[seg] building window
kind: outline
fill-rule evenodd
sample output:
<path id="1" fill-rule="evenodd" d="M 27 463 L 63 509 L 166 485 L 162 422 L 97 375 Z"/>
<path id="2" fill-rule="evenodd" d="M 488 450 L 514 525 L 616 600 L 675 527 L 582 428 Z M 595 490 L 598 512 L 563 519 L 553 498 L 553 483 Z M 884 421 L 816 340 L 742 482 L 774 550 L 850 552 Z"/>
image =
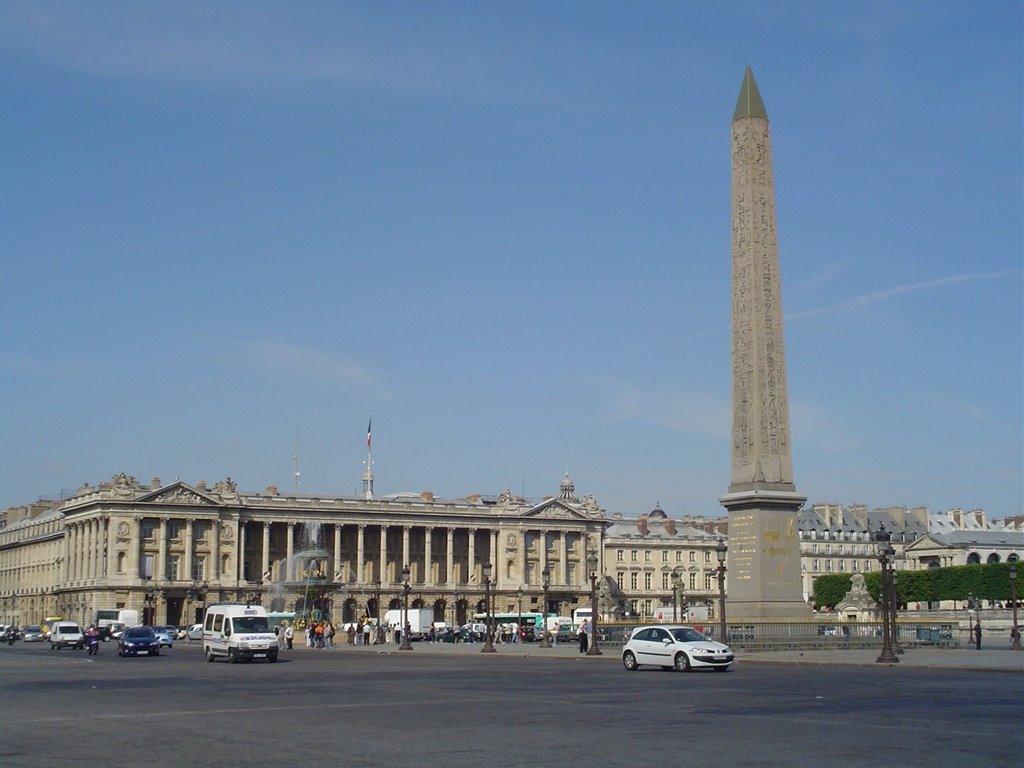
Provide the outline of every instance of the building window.
<path id="1" fill-rule="evenodd" d="M 704 553 L 704 562 L 706 563 L 710 562 L 711 558 L 711 551 L 707 549 Z"/>
<path id="2" fill-rule="evenodd" d="M 127 554 L 123 552 L 119 552 L 116 559 L 117 567 L 117 573 L 125 573 L 127 557 Z"/>
<path id="3" fill-rule="evenodd" d="M 167 523 L 167 535 L 169 540 L 179 541 L 181 537 L 181 530 L 182 528 L 181 521 L 177 520 L 169 520 Z"/>
<path id="4" fill-rule="evenodd" d="M 638 573 L 630 573 L 630 583 L 632 591 L 638 589 Z"/>
<path id="5" fill-rule="evenodd" d="M 841 572 L 845 572 L 846 568 L 845 567 L 846 561 L 842 559 L 838 561 L 838 570 Z"/>
<path id="6" fill-rule="evenodd" d="M 678 549 L 675 553 L 675 560 L 678 564 L 678 562 L 682 562 L 683 558 L 683 556 L 682 558 L 683 552 L 679 550 Z"/>
<path id="7" fill-rule="evenodd" d="M 689 573 L 689 590 L 696 590 L 696 573 Z"/>
<path id="8" fill-rule="evenodd" d="M 191 578 L 196 581 L 201 581 L 206 580 L 206 562 L 204 556 L 195 556 L 192 565 L 192 574 Z"/>
<path id="9" fill-rule="evenodd" d="M 617 585 L 620 590 L 624 589 L 624 579 L 625 575 L 624 572 L 620 572 L 617 574 L 616 581 Z"/>
<path id="10" fill-rule="evenodd" d="M 668 550 L 664 550 L 663 552 L 662 550 L 662 562 L 664 563 L 668 563 L 669 561 L 669 554 Z"/>
<path id="11" fill-rule="evenodd" d="M 815 572 L 820 572 L 820 567 L 818 558 L 813 560 L 812 571 Z"/>
<path id="12" fill-rule="evenodd" d="M 713 578 L 712 574 L 705 573 L 704 584 L 704 590 L 711 590 L 713 587 Z"/>
<path id="13" fill-rule="evenodd" d="M 619 562 L 623 562 L 624 560 L 624 550 L 619 549 L 616 553 L 616 561 Z"/>
<path id="14" fill-rule="evenodd" d="M 829 559 L 825 561 L 826 568 L 826 572 L 832 572 L 832 561 L 833 560 Z"/>
<path id="15" fill-rule="evenodd" d="M 144 554 L 142 558 L 140 573 L 140 577 L 144 579 L 152 579 L 153 577 L 154 562 L 155 556 L 152 554 Z"/>
<path id="16" fill-rule="evenodd" d="M 155 539 L 156 521 L 149 519 L 144 519 L 141 524 L 141 532 L 143 539 L 148 540 Z"/>
<path id="17" fill-rule="evenodd" d="M 651 563 L 652 561 L 652 553 L 649 549 L 644 552 L 644 559 L 645 563 Z"/>
<path id="18" fill-rule="evenodd" d="M 179 563 L 179 555 L 170 555 L 167 560 L 165 579 L 172 581 L 178 581 Z"/>
<path id="19" fill-rule="evenodd" d="M 689 562 L 694 563 L 692 562 L 696 562 L 696 552 L 690 550 L 689 555 Z"/>
<path id="20" fill-rule="evenodd" d="M 652 587 L 652 574 L 648 573 L 644 573 L 644 586 L 645 590 L 650 591 Z"/>
<path id="21" fill-rule="evenodd" d="M 636 550 L 631 550 L 631 562 L 638 562 L 638 551 Z"/>

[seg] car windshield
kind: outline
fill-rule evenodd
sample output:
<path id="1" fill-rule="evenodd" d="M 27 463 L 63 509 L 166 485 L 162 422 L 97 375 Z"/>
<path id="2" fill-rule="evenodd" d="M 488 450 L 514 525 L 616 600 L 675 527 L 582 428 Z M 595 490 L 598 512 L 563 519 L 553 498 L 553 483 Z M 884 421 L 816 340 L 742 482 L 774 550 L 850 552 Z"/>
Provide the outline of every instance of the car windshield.
<path id="1" fill-rule="evenodd" d="M 270 632 L 269 623 L 267 617 L 255 616 L 251 617 L 236 617 L 232 619 L 235 632 Z"/>
<path id="2" fill-rule="evenodd" d="M 59 626 L 57 630 L 58 633 L 67 634 L 75 634 L 80 632 L 79 626 L 73 625 L 66 625 L 64 626 Z"/>
<path id="3" fill-rule="evenodd" d="M 706 641 L 708 638 L 700 632 L 694 629 L 693 628 L 682 628 L 676 628 L 671 630 L 671 633 L 677 641 L 686 642 Z"/>
<path id="4" fill-rule="evenodd" d="M 126 631 L 124 636 L 132 638 L 142 638 L 153 637 L 155 636 L 152 630 L 148 628 L 134 628 Z"/>

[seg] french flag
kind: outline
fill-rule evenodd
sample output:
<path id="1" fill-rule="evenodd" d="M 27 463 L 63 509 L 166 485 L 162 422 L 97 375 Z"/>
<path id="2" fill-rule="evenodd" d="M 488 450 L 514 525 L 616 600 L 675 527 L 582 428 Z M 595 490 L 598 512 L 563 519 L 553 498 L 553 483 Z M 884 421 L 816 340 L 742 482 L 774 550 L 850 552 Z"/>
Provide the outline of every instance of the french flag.
<path id="1" fill-rule="evenodd" d="M 371 427 L 372 425 L 372 416 L 368 422 L 367 433 L 366 441 L 368 450 L 371 449 L 372 437 Z"/>

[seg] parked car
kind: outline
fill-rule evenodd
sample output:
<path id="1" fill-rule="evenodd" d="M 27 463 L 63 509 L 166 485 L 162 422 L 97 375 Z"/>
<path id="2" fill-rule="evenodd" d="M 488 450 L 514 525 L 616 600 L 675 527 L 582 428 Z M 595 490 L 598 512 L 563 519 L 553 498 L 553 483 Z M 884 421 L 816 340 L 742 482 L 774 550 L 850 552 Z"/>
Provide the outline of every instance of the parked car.
<path id="1" fill-rule="evenodd" d="M 177 628 L 169 625 L 158 625 L 151 628 L 159 639 L 161 646 L 171 648 L 177 636 Z"/>
<path id="2" fill-rule="evenodd" d="M 697 668 L 711 668 L 719 672 L 727 671 L 734 661 L 734 653 L 728 646 L 709 639 L 693 627 L 656 625 L 636 627 L 622 648 L 622 659 L 624 667 L 633 672 L 641 665 L 653 665 L 687 672 Z"/>
<path id="3" fill-rule="evenodd" d="M 191 640 L 202 640 L 203 626 L 201 623 L 190 625 L 186 632 L 187 638 Z"/>
<path id="4" fill-rule="evenodd" d="M 65 621 L 56 621 L 50 627 L 50 632 L 49 641 L 51 650 L 59 650 L 70 647 L 79 650 L 84 649 L 85 643 L 85 639 L 84 634 L 81 628 L 77 623 Z"/>
<path id="5" fill-rule="evenodd" d="M 43 634 L 41 626 L 37 625 L 25 625 L 21 631 L 21 637 L 24 642 L 43 642 Z"/>
<path id="6" fill-rule="evenodd" d="M 144 654 L 156 656 L 160 655 L 160 640 L 152 627 L 141 626 L 126 629 L 118 641 L 118 656 L 124 656 Z"/>

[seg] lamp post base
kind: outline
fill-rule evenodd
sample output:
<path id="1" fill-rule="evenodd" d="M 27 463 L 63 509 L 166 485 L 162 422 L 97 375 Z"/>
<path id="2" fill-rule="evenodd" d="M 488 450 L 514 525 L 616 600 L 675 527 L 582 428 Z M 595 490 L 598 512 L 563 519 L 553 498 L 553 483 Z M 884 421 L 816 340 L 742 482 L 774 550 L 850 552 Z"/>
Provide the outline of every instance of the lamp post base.
<path id="1" fill-rule="evenodd" d="M 900 663 L 899 659 L 892 650 L 893 649 L 885 648 L 876 660 L 876 663 Z"/>

